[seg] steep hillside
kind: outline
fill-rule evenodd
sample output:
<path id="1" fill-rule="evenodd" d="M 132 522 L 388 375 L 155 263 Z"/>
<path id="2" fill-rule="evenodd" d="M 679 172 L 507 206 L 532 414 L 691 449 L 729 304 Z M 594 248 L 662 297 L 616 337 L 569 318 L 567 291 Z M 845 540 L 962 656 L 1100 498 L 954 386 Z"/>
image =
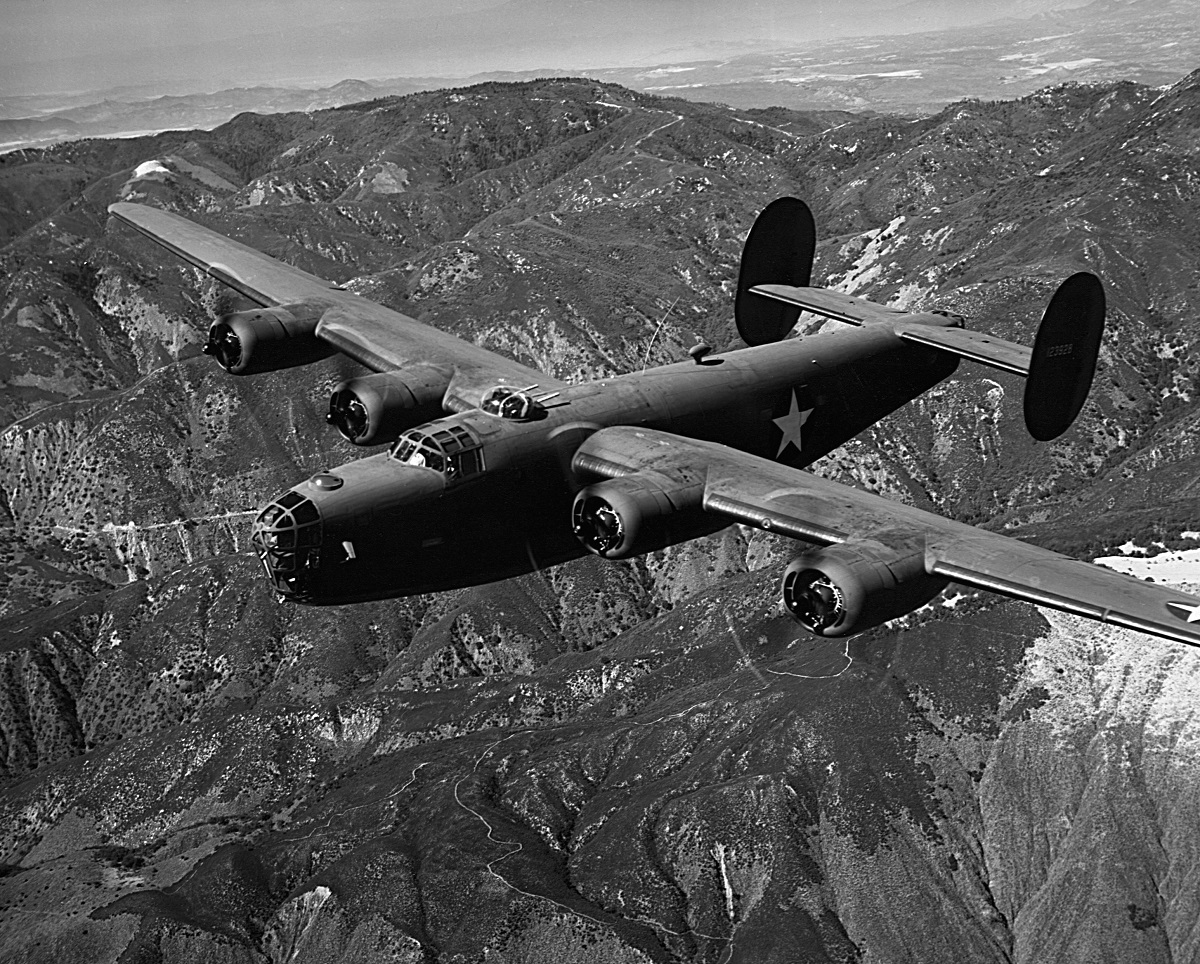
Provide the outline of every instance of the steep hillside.
<path id="1" fill-rule="evenodd" d="M 1196 528 L 1196 433 L 1198 74 L 1164 91 L 1129 84 L 1054 87 L 1013 103 L 961 102 L 926 120 L 749 111 L 654 98 L 582 79 L 486 85 L 301 114 L 242 115 L 222 128 L 0 156 L 2 410 L 0 680 L 0 958 L 33 961 L 1030 961 L 1194 960 L 1200 737 L 1193 720 L 1200 659 L 1180 647 L 955 589 L 916 614 L 846 643 L 813 642 L 779 614 L 775 592 L 786 541 L 737 529 L 626 564 L 590 559 L 521 579 L 454 593 L 321 611 L 279 606 L 244 550 L 256 507 L 304 475 L 364 454 L 330 433 L 322 417 L 331 386 L 355 367 L 341 360 L 243 380 L 226 376 L 198 352 L 210 319 L 238 301 L 105 217 L 118 198 L 163 205 L 399 309 L 567 380 L 676 360 L 696 338 L 734 345 L 731 297 L 742 240 L 759 208 L 782 193 L 809 199 L 820 225 L 817 281 L 907 308 L 946 307 L 1005 337 L 1027 342 L 1056 282 L 1077 269 L 1099 272 L 1109 292 L 1109 333 L 1091 401 L 1071 432 L 1048 446 L 1024 437 L 1018 380 L 970 367 L 818 465 L 819 472 L 1083 554 L 1126 542 L 1175 541 Z"/>

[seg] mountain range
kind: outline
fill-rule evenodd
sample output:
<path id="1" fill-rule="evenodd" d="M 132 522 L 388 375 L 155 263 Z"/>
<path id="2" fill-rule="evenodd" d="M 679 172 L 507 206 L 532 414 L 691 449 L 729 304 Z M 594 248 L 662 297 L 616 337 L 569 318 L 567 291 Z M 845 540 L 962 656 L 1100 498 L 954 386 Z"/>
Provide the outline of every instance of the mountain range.
<path id="1" fill-rule="evenodd" d="M 588 559 L 524 578 L 446 594 L 319 611 L 276 604 L 246 545 L 256 507 L 308 474 L 364 454 L 328 431 L 322 416 L 331 387 L 355 367 L 342 359 L 246 379 L 228 377 L 199 353 L 209 322 L 239 300 L 105 217 L 115 199 L 162 205 L 425 321 L 571 381 L 680 359 L 698 335 L 720 349 L 737 344 L 731 306 L 741 243 L 758 209 L 780 194 L 806 198 L 820 230 L 815 281 L 901 307 L 949 309 L 1006 338 L 1028 342 L 1058 280 L 1092 269 L 1106 282 L 1110 323 L 1091 400 L 1070 433 L 1046 445 L 1023 435 L 1019 379 L 968 368 L 821 462 L 815 470 L 962 519 L 1090 558 L 1126 546 L 1196 546 L 1198 229 L 1200 71 L 1162 89 L 1129 82 L 1057 85 L 1009 102 L 961 101 L 927 117 L 734 108 L 650 95 L 588 78 L 491 83 L 298 113 L 244 114 L 213 130 L 70 143 L 0 156 L 2 604 L 0 622 L 0 956 L 9 961 L 71 961 L 1172 961 L 1196 959 L 1200 661 L 1190 649 L 953 588 L 921 611 L 846 642 L 814 641 L 779 613 L 776 581 L 795 544 L 737 528 L 625 564 Z"/>
<path id="2" fill-rule="evenodd" d="M 807 34 L 792 21 L 789 29 L 754 40 L 725 38 L 709 56 L 637 61 L 633 66 L 590 67 L 587 75 L 640 91 L 747 108 L 780 106 L 801 110 L 847 110 L 928 115 L 961 98 L 1014 99 L 1054 83 L 1126 80 L 1153 86 L 1168 86 L 1193 69 L 1200 54 L 1200 33 L 1192 0 L 1096 0 L 1041 13 L 1010 4 L 1011 15 L 953 28 L 967 11 L 948 3 L 909 3 L 906 8 L 913 23 L 943 24 L 939 29 L 828 40 L 815 28 Z M 260 85 L 199 93 L 177 79 L 166 97 L 161 83 L 68 94 L 0 94 L 0 151 L 40 146 L 72 139 L 216 126 L 244 111 L 265 112 L 311 111 L 386 96 L 499 81 L 516 82 L 563 74 L 563 69 L 546 67 L 456 76 L 376 76 L 333 84 Z"/>

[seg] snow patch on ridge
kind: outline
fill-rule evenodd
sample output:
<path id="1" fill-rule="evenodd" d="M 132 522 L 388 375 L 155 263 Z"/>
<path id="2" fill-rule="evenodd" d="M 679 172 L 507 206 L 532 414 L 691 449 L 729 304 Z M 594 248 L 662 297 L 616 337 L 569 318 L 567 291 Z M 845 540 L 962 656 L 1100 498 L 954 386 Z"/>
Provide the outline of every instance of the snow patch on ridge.
<path id="1" fill-rule="evenodd" d="M 1200 548 L 1165 552 L 1152 556 L 1120 555 L 1097 558 L 1096 563 L 1136 577 L 1140 579 L 1151 578 L 1156 582 L 1164 582 L 1172 584 L 1183 582 L 1200 584 Z M 1145 551 L 1129 542 L 1119 548 L 1124 552 Z"/>
<path id="2" fill-rule="evenodd" d="M 137 196 L 136 186 L 139 181 L 166 182 L 172 178 L 173 172 L 158 159 L 152 159 L 138 165 L 120 190 L 119 197 L 124 200 Z"/>
<path id="3" fill-rule="evenodd" d="M 137 167 L 132 175 L 132 179 L 139 179 L 150 178 L 158 175 L 169 176 L 172 172 L 160 161 L 156 159 L 144 162 Z"/>

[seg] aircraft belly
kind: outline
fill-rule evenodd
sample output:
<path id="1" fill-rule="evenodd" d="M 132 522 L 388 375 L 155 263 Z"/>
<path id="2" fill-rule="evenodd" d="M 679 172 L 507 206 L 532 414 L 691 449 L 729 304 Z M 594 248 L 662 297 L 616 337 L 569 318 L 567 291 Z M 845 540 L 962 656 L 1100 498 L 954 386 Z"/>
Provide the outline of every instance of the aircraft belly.
<path id="1" fill-rule="evenodd" d="M 570 529 L 571 489 L 552 477 L 533 478 L 528 472 L 509 471 L 446 491 L 441 497 L 342 519 L 338 525 L 327 525 L 316 604 L 336 604 L 455 589 L 521 575 L 586 554 Z"/>

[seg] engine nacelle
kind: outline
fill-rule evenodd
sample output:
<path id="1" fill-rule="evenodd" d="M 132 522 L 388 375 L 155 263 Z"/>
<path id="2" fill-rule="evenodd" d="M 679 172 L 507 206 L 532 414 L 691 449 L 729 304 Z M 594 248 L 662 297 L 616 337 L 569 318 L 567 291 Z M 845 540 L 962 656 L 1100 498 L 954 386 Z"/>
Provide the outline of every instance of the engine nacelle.
<path id="1" fill-rule="evenodd" d="M 316 328 L 324 309 L 316 306 L 298 304 L 244 311 L 225 315 L 211 326 L 208 341 L 202 350 L 216 359 L 227 372 L 237 375 L 248 375 L 294 367 L 317 361 L 335 354 L 337 349 L 316 336 Z"/>
<path id="2" fill-rule="evenodd" d="M 897 540 L 848 543 L 807 552 L 792 560 L 785 572 L 782 584 L 782 602 L 794 619 L 817 636 L 842 637 L 858 633 L 910 612 L 933 599 L 947 584 L 948 580 L 932 576 L 925 571 L 923 550 L 917 539 L 903 538 Z"/>
<path id="3" fill-rule="evenodd" d="M 339 383 L 330 397 L 327 421 L 337 427 L 342 436 L 357 445 L 373 445 L 395 440 L 408 429 L 444 415 L 442 402 L 451 376 L 430 366 L 416 365 L 401 370 L 353 378 Z"/>
<path id="4" fill-rule="evenodd" d="M 572 509 L 572 524 L 575 535 L 590 552 L 608 559 L 624 559 L 718 531 L 728 525 L 727 521 L 704 512 L 702 506 L 703 482 L 675 483 L 666 478 L 631 475 L 605 481 L 586 487 L 576 495 Z"/>

